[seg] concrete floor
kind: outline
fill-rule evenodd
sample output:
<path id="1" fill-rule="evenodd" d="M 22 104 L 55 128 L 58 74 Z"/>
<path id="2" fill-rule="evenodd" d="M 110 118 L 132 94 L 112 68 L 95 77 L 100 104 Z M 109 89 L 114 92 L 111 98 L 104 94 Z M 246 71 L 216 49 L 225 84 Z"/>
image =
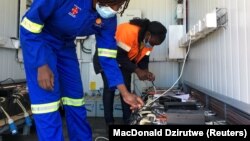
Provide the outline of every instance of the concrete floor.
<path id="1" fill-rule="evenodd" d="M 93 137 L 93 141 L 98 137 L 104 137 L 108 138 L 108 133 L 106 131 L 106 125 L 104 119 L 105 118 L 99 117 L 88 117 L 88 120 L 92 129 Z M 36 133 L 35 127 L 32 127 L 30 133 L 30 135 L 26 136 L 21 135 L 23 134 L 16 136 L 9 135 L 5 136 L 5 135 L 0 138 L 0 141 L 38 141 L 38 139 Z M 66 123 L 64 117 L 63 120 L 63 131 L 64 133 L 65 141 L 69 141 L 69 139 L 67 133 Z M 116 118 L 115 120 L 117 124 L 123 123 L 122 122 L 122 118 Z M 103 139 L 102 139 L 98 139 L 98 141 L 107 141 Z"/>

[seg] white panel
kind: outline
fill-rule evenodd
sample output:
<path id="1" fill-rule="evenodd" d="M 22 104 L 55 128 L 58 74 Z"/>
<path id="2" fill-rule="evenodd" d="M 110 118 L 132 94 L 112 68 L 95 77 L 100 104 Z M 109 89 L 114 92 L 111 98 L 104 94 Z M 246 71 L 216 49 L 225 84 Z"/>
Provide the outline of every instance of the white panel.
<path id="1" fill-rule="evenodd" d="M 174 66 L 177 64 L 172 63 L 156 62 L 155 63 L 151 63 L 149 67 L 149 68 L 156 76 L 156 80 L 155 84 L 160 87 L 167 87 L 172 86 L 175 81 L 177 80 L 178 76 L 178 67 Z"/>
<path id="2" fill-rule="evenodd" d="M 89 66 L 89 89 L 92 90 L 100 90 L 100 88 L 103 88 L 103 81 L 101 75 L 102 74 L 97 74 L 95 73 L 93 63 L 90 63 Z M 92 85 L 94 84 L 94 86 L 90 86 Z"/>
<path id="3" fill-rule="evenodd" d="M 188 27 L 192 27 L 198 20 L 200 18 L 212 9 L 217 7 L 222 8 L 227 8 L 229 21 L 226 29 L 221 28 L 221 29 L 210 35 L 206 38 L 194 44 L 193 44 L 186 69 L 184 79 L 189 82 L 196 85 L 214 92 L 249 104 L 250 102 L 250 60 L 250 50 L 249 46 L 250 36 L 250 16 L 248 16 L 250 4 L 249 0 L 211 0 L 207 1 L 195 0 L 189 0 L 189 19 Z"/>
<path id="4" fill-rule="evenodd" d="M 240 80 L 239 73 L 239 33 L 238 29 L 239 23 L 238 12 L 238 0 L 230 0 L 232 1 L 231 14 L 232 12 L 231 19 L 232 23 L 231 27 L 232 27 L 231 31 L 233 34 L 232 33 L 232 38 L 231 43 L 233 47 L 233 61 L 232 59 L 233 67 L 233 98 L 238 99 L 240 99 L 240 87 L 239 78 Z"/>
<path id="5" fill-rule="evenodd" d="M 89 67 L 90 67 L 89 63 L 86 63 L 80 62 L 80 68 L 81 76 L 83 84 L 84 92 L 85 92 L 89 93 L 90 89 L 89 88 Z"/>
<path id="6" fill-rule="evenodd" d="M 246 23 L 247 21 L 246 28 L 247 28 L 246 30 L 246 34 L 247 50 L 247 55 L 248 53 L 247 57 L 247 61 L 248 71 L 247 76 L 249 76 L 245 78 L 248 78 L 248 89 L 247 98 L 247 102 L 250 103 L 250 94 L 249 96 L 250 90 L 250 73 L 249 75 L 250 67 L 250 54 L 249 56 L 250 52 L 250 17 L 249 15 L 247 16 L 246 14 Z M 245 0 L 246 2 L 245 10 L 246 8 L 246 13 L 250 13 L 250 9 L 248 7 L 250 6 L 250 2 L 249 0 Z"/>
<path id="7" fill-rule="evenodd" d="M 247 65 L 247 55 L 250 55 L 248 54 L 247 53 L 247 48 L 246 31 L 246 15 L 247 15 L 250 13 L 246 13 L 246 1 L 244 0 L 238 0 L 238 11 L 239 9 L 238 18 L 239 23 L 238 27 L 239 43 L 239 61 L 240 79 L 240 100 L 243 101 L 247 101 L 247 95 L 244 93 L 248 91 L 248 79 L 246 79 L 248 75 L 247 70 L 248 72 Z"/>
<path id="8" fill-rule="evenodd" d="M 25 77 L 23 65 L 18 63 L 16 60 L 15 52 L 14 50 L 4 49 L 0 49 L 0 81 L 4 80 L 8 78 L 19 79 L 24 79 Z"/>
<path id="9" fill-rule="evenodd" d="M 170 25 L 169 28 L 169 58 L 172 59 L 182 59 L 184 58 L 186 53 L 186 49 L 184 48 L 180 48 L 179 46 L 179 42 L 183 35 L 183 25 Z"/>
<path id="10" fill-rule="evenodd" d="M 1 18 L 0 27 L 0 37 L 17 37 L 17 30 L 18 24 L 17 26 L 18 20 L 18 1 L 8 0 L 0 0 L 0 20 Z"/>
<path id="11" fill-rule="evenodd" d="M 224 31 L 226 35 L 225 42 L 226 50 L 224 51 L 226 54 L 226 68 L 225 72 L 227 79 L 226 85 L 227 90 L 225 95 L 229 97 L 233 97 L 233 87 L 234 89 L 233 82 L 233 72 L 232 70 L 233 66 L 232 62 L 233 56 L 233 46 L 230 41 L 234 39 L 232 39 L 232 34 L 231 29 L 232 31 L 232 26 L 231 26 L 232 21 L 231 17 L 232 13 L 233 12 L 228 12 L 228 16 L 229 18 L 227 30 Z M 224 6 L 228 8 L 228 11 L 230 11 L 231 7 L 232 7 L 232 3 L 230 2 L 226 2 L 226 6 Z"/>
<path id="12" fill-rule="evenodd" d="M 18 11 L 18 1 L 14 0 L 0 0 L 0 37 L 4 37 L 7 38 L 6 43 L 10 45 L 8 38 L 11 37 L 16 37 L 17 35 L 17 29 L 18 15 L 17 17 Z M 3 48 L 0 48 L 0 81 L 8 78 L 19 79 L 23 79 L 25 78 L 23 66 L 16 61 L 16 54 L 15 50 L 11 50 Z"/>
<path id="13" fill-rule="evenodd" d="M 95 83 L 96 87 L 95 86 L 96 90 L 100 90 L 98 89 L 103 88 L 103 81 L 101 75 L 101 74 L 96 75 L 94 70 L 93 63 L 85 62 L 80 61 L 80 68 L 81 76 L 83 84 L 84 92 L 89 93 L 91 93 L 90 83 L 92 82 Z"/>

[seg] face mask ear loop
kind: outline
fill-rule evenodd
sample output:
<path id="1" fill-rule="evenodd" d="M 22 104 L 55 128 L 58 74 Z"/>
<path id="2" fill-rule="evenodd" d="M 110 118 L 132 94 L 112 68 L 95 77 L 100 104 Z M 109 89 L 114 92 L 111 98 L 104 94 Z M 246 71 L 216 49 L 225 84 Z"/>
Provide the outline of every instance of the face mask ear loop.
<path id="1" fill-rule="evenodd" d="M 152 34 L 150 34 L 147 42 L 150 43 L 151 35 Z"/>

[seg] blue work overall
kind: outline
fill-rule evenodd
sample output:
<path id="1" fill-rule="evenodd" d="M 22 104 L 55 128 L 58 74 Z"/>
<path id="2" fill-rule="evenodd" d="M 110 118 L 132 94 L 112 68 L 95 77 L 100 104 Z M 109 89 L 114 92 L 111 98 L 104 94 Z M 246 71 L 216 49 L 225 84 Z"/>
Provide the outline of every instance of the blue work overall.
<path id="1" fill-rule="evenodd" d="M 74 40 L 76 36 L 86 36 L 94 34 L 96 35 L 98 50 L 98 57 L 103 70 L 107 77 L 110 88 L 114 88 L 118 85 L 123 83 L 123 79 L 117 63 L 115 59 L 117 51 L 116 42 L 114 38 L 117 22 L 116 17 L 105 19 L 101 18 L 96 11 L 93 10 L 92 0 L 35 0 L 29 9 L 23 17 L 20 28 L 20 35 L 21 47 L 23 51 L 24 63 L 31 104 L 31 108 L 35 122 L 38 135 L 40 141 L 63 141 L 62 121 L 58 109 L 61 101 L 64 106 L 67 125 L 70 141 L 92 141 L 92 136 L 91 129 L 86 119 L 86 110 L 84 104 L 84 98 L 83 89 L 79 66 L 77 58 Z M 53 73 L 54 77 L 54 89 L 50 91 L 41 88 L 38 83 L 38 68 L 46 64 L 47 64 Z"/>

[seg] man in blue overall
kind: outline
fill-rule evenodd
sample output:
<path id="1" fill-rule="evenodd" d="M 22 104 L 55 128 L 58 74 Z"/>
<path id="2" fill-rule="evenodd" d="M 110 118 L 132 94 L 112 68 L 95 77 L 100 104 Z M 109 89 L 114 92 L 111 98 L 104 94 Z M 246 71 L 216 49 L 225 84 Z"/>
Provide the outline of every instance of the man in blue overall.
<path id="1" fill-rule="evenodd" d="M 86 119 L 86 110 L 84 106 L 84 98 L 79 66 L 77 58 L 74 40 L 78 36 L 85 36 L 95 34 L 96 36 L 98 51 L 98 57 L 102 68 L 108 80 L 108 84 L 111 89 L 118 88 L 123 96 L 124 101 L 130 105 L 132 109 L 140 108 L 143 104 L 142 100 L 138 97 L 128 92 L 124 84 L 122 76 L 115 58 L 117 53 L 116 42 L 114 38 L 117 24 L 116 16 L 120 8 L 122 14 L 127 7 L 130 0 L 34 0 L 33 4 L 23 17 L 20 28 L 20 35 L 21 45 L 23 52 L 25 70 L 31 103 L 31 108 L 35 122 L 38 136 L 40 141 L 63 141 L 62 121 L 58 109 L 61 100 L 64 106 L 68 130 L 70 141 L 92 141 L 92 136 L 91 129 Z"/>

